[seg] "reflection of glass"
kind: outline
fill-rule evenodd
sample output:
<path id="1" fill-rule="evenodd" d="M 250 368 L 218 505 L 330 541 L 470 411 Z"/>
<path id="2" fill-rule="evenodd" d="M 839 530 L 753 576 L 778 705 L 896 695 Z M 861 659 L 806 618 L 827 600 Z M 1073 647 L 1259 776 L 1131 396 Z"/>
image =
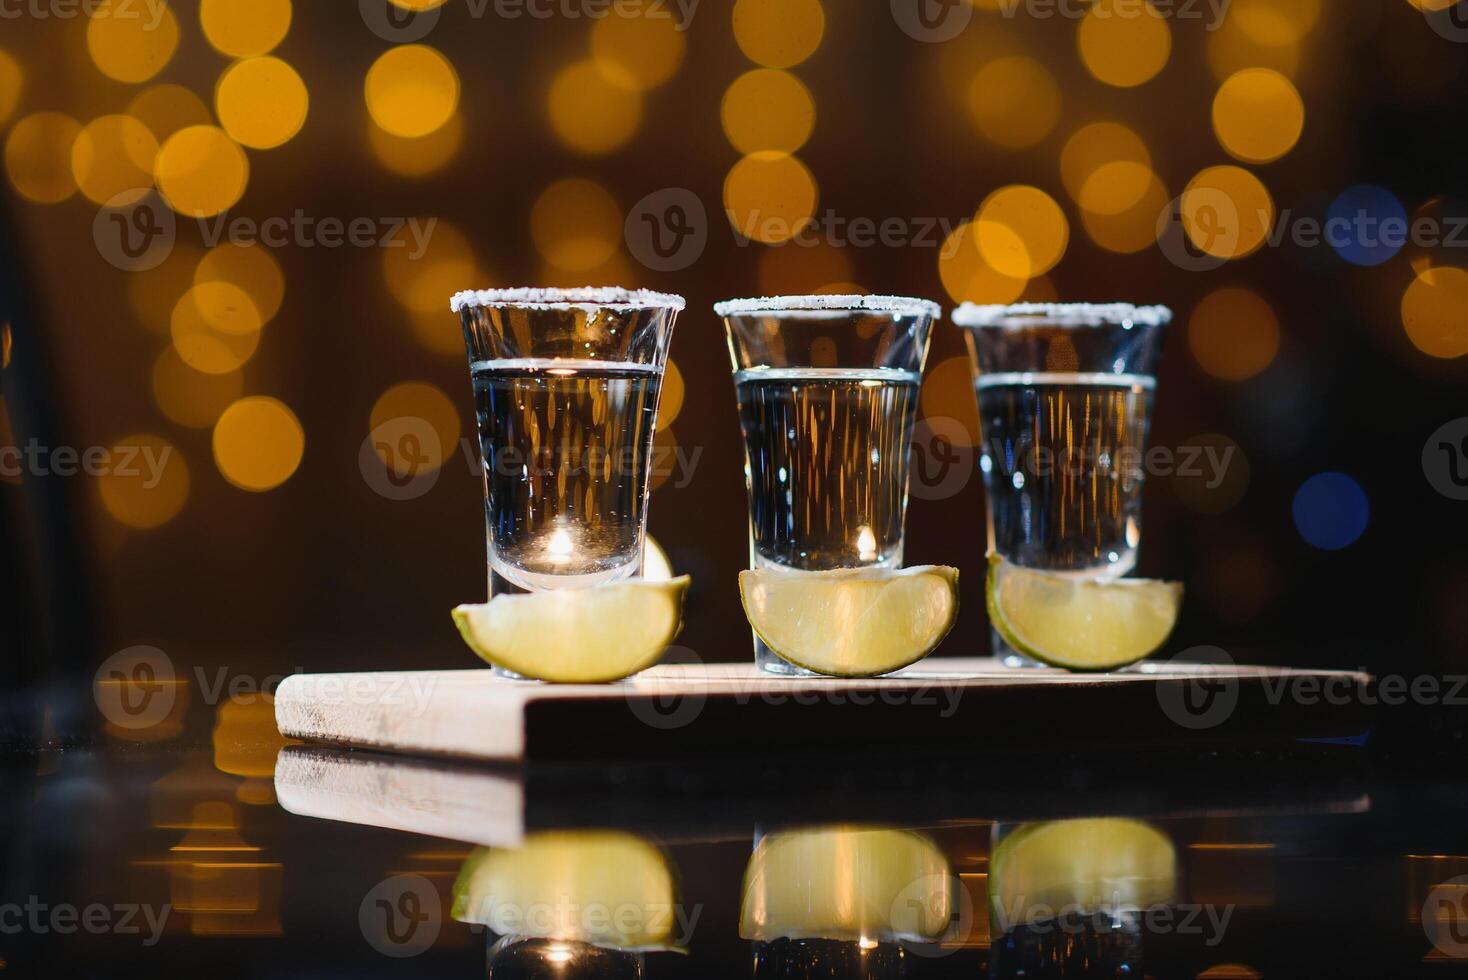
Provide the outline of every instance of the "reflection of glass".
<path id="1" fill-rule="evenodd" d="M 598 947 L 587 943 L 522 936 L 507 936 L 491 943 L 488 953 L 487 977 L 491 980 L 622 980 L 640 980 L 644 974 L 642 957 L 636 954 Z"/>
<path id="2" fill-rule="evenodd" d="M 940 310 L 926 300 L 862 296 L 804 296 L 728 301 L 714 306 L 725 320 L 746 447 L 746 477 L 749 497 L 752 568 L 777 567 L 798 573 L 842 568 L 901 565 L 908 486 L 908 458 L 931 322 Z M 756 639 L 756 659 L 767 671 L 786 674 L 809 673 L 781 660 Z"/>
<path id="3" fill-rule="evenodd" d="M 528 835 L 518 848 L 477 848 L 465 862 L 454 885 L 452 915 L 456 920 L 487 926 L 494 934 L 578 943 L 627 953 L 683 948 L 688 938 L 681 934 L 689 924 L 677 897 L 678 874 L 663 850 L 633 834 L 616 831 L 548 831 Z"/>
<path id="4" fill-rule="evenodd" d="M 1177 875 L 1175 846 L 1163 832 L 1149 824 L 1133 819 L 1100 818 L 1066 820 L 995 827 L 989 866 L 989 914 L 993 935 L 990 977 L 1142 976 L 1142 914 L 1173 901 Z"/>
<path id="5" fill-rule="evenodd" d="M 517 289 L 459 293 L 451 304 L 462 320 L 475 396 L 483 466 L 491 592 L 588 587 L 637 574 L 642 562 L 650 469 L 658 400 L 674 320 L 685 303 L 680 296 L 607 288 L 563 290 Z"/>
<path id="6" fill-rule="evenodd" d="M 1001 307 L 964 304 L 952 313 L 953 323 L 965 328 L 984 439 L 980 462 L 987 494 L 989 549 L 1022 566 L 1090 576 L 1121 576 L 1133 569 L 1140 536 L 1144 462 L 1162 328 L 1172 317 L 1167 307 L 1135 307 L 1125 304 L 1022 304 Z M 996 652 L 1013 655 L 995 632 Z"/>
<path id="7" fill-rule="evenodd" d="M 835 826 L 767 834 L 758 841 L 745 872 L 741 902 L 740 937 L 768 945 L 782 941 L 824 940 L 853 945 L 866 950 L 897 942 L 932 943 L 948 930 L 954 906 L 955 879 L 946 856 L 928 836 L 909 830 Z M 782 942 L 770 955 L 801 957 L 820 946 L 795 947 Z"/>

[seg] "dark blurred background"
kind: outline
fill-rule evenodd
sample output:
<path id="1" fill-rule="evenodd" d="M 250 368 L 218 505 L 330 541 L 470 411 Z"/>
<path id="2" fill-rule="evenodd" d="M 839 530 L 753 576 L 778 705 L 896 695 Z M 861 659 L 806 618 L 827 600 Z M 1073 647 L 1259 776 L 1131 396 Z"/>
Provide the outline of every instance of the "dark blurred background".
<path id="1" fill-rule="evenodd" d="M 4 544 L 16 574 L 6 592 L 11 672 L 92 674 L 117 649 L 151 643 L 184 675 L 199 667 L 257 679 L 298 670 L 473 666 L 446 613 L 485 592 L 480 486 L 464 451 L 473 423 L 465 356 L 448 295 L 467 286 L 619 284 L 680 292 L 690 301 L 675 336 L 659 441 L 666 453 L 649 525 L 677 571 L 695 576 L 682 643 L 708 661 L 750 657 L 734 578 L 747 559 L 742 458 L 727 351 L 711 302 L 737 295 L 866 291 L 958 300 L 1121 300 L 1172 305 L 1151 442 L 1173 451 L 1177 472 L 1148 478 L 1140 573 L 1184 580 L 1189 594 L 1169 653 L 1214 644 L 1241 661 L 1411 672 L 1462 670 L 1468 651 L 1468 398 L 1468 213 L 1464 199 L 1467 26 L 1438 0 L 1233 0 L 1228 4 L 990 0 L 950 3 L 755 0 L 651 3 L 214 0 L 114 2 L 90 11 L 37 2 L 0 26 L 0 130 L 4 136 Z M 989 644 L 983 605 L 984 501 L 971 447 L 978 430 L 960 332 L 945 320 L 934 329 L 922 407 L 931 424 L 909 510 L 907 563 L 948 562 L 964 569 L 962 615 L 942 654 L 980 654 Z M 406 474 L 383 465 L 369 436 L 409 426 L 436 445 Z"/>

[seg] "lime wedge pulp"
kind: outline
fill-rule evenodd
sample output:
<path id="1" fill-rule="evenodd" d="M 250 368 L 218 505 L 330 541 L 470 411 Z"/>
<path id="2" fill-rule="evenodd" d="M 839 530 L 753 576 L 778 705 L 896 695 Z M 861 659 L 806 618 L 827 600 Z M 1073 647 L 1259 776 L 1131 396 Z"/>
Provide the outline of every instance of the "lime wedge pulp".
<path id="1" fill-rule="evenodd" d="M 986 600 L 991 621 L 1002 637 L 1016 650 L 1046 664 L 1078 671 L 1112 670 L 1141 660 L 1159 649 L 1174 629 L 1183 593 L 1181 583 L 1142 579 L 1084 579 L 1019 567 L 992 553 L 989 558 Z"/>
<path id="2" fill-rule="evenodd" d="M 822 674 L 838 676 L 873 676 L 889 673 L 919 661 L 934 650 L 954 625 L 958 604 L 958 569 L 946 566 L 920 566 L 904 569 L 847 569 L 823 572 L 802 572 L 766 569 L 741 571 L 740 588 L 745 614 L 757 635 L 774 652 L 791 663 Z"/>
<path id="3" fill-rule="evenodd" d="M 562 683 L 599 683 L 622 679 L 655 664 L 681 628 L 683 600 L 691 580 L 686 576 L 664 581 L 629 580 L 590 588 L 495 596 L 486 604 L 460 605 L 453 610 L 453 618 L 467 644 L 483 661 L 529 678 Z"/>

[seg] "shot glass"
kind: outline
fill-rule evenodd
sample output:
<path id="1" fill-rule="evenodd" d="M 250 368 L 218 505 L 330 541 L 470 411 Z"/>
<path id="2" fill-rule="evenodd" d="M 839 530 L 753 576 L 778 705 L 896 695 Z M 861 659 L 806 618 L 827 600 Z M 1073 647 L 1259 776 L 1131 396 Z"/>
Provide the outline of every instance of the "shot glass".
<path id="1" fill-rule="evenodd" d="M 483 471 L 489 593 L 585 588 L 636 576 L 642 568 L 651 460 L 661 386 L 674 321 L 685 305 L 682 297 L 639 290 L 588 287 L 573 289 L 511 289 L 461 292 L 452 298 L 451 307 L 461 317 L 474 395 Z"/>
<path id="2" fill-rule="evenodd" d="M 725 320 L 746 453 L 751 568 L 775 567 L 797 573 L 861 567 L 900 567 L 902 562 L 911 437 L 932 322 L 940 308 L 927 300 L 895 297 L 821 295 L 734 300 L 717 304 L 714 311 Z M 767 672 L 794 676 L 811 673 L 780 658 L 755 636 L 755 661 Z"/>
<path id="3" fill-rule="evenodd" d="M 1016 565 L 1085 577 L 1121 577 L 1134 568 L 1141 535 L 1144 464 L 1162 332 L 1172 315 L 1167 307 L 1120 304 L 1029 304 L 982 306 L 965 303 L 952 313 L 952 321 L 965 330 L 983 436 L 979 463 L 986 489 L 988 548 Z M 994 631 L 994 653 L 1010 666 L 1037 666 L 1014 650 Z"/>

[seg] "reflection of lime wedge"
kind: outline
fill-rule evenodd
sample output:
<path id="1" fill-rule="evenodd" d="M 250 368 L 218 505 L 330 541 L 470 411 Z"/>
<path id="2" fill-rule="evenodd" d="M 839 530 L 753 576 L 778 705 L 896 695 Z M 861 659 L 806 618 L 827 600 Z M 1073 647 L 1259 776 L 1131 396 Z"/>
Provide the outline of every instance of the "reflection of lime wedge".
<path id="1" fill-rule="evenodd" d="M 929 941 L 939 938 L 948 927 L 953 902 L 952 875 L 947 859 L 930 838 L 912 831 L 841 826 L 770 834 L 759 842 L 746 869 L 741 900 L 740 937 L 758 942 L 784 938 L 863 939 Z"/>
<path id="2" fill-rule="evenodd" d="M 1114 818 L 1094 818 L 1025 824 L 1003 839 L 991 855 L 989 877 L 991 921 L 1004 927 L 1002 932 L 1022 924 L 1058 916 L 1064 912 L 1125 908 L 1145 908 L 1166 903 L 1172 898 L 1176 873 L 1176 854 L 1170 839 L 1157 828 L 1138 820 Z"/>
<path id="3" fill-rule="evenodd" d="M 991 553 L 985 598 L 992 624 L 1009 644 L 1024 654 L 1047 664 L 1074 670 L 1097 671 L 1117 668 L 1140 660 L 1159 649 L 1173 630 L 1182 598 L 1182 584 L 1148 579 L 1081 579 L 1023 568 Z"/>
<path id="4" fill-rule="evenodd" d="M 496 596 L 485 604 L 457 606 L 452 615 L 468 645 L 486 662 L 531 678 L 562 683 L 595 683 L 620 679 L 653 665 L 681 628 L 683 600 L 691 579 L 686 576 L 664 582 L 626 581 L 591 588 Z"/>
<path id="5" fill-rule="evenodd" d="M 760 639 L 786 661 L 819 673 L 840 676 L 868 676 L 888 673 L 918 661 L 935 649 L 951 628 L 956 618 L 958 569 L 945 566 L 921 566 L 904 569 L 847 569 L 824 572 L 799 572 L 765 569 L 740 572 L 740 588 L 745 614 Z"/>
<path id="6" fill-rule="evenodd" d="M 679 925 L 675 873 L 666 855 L 659 848 L 632 834 L 608 831 L 567 831 L 530 834 L 517 849 L 476 849 L 464 863 L 453 888 L 452 917 L 459 921 L 487 926 L 496 933 L 583 942 L 624 950 L 673 949 Z"/>

